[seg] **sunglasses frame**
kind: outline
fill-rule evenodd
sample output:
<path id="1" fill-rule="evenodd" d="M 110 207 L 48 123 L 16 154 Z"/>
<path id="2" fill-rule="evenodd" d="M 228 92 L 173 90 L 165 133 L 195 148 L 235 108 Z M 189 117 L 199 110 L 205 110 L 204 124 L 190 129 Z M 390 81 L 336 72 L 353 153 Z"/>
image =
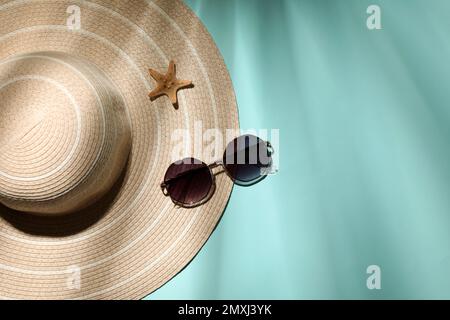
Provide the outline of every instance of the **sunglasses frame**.
<path id="1" fill-rule="evenodd" d="M 194 203 L 190 204 L 183 203 L 176 200 L 171 197 L 168 189 L 168 185 L 167 181 L 163 181 L 160 185 L 161 189 L 165 197 L 170 197 L 173 203 L 177 206 L 185 208 L 194 208 L 202 205 L 209 201 L 214 194 L 216 190 L 216 174 L 222 173 L 220 172 L 214 174 L 213 169 L 221 167 L 228 177 L 232 180 L 234 184 L 241 186 L 250 186 L 260 182 L 261 181 L 266 178 L 268 174 L 262 174 L 257 178 L 251 181 L 245 182 L 236 179 L 231 176 L 226 167 L 223 160 L 216 161 L 209 165 L 197 159 L 193 158 L 192 159 L 199 161 L 203 164 L 205 164 L 209 171 L 212 181 L 210 189 L 204 198 Z M 258 137 L 258 139 L 265 143 L 270 161 L 266 168 L 271 168 L 273 164 L 272 156 L 274 153 L 274 149 L 269 141 L 264 141 Z M 227 151 L 225 149 L 224 153 Z"/>

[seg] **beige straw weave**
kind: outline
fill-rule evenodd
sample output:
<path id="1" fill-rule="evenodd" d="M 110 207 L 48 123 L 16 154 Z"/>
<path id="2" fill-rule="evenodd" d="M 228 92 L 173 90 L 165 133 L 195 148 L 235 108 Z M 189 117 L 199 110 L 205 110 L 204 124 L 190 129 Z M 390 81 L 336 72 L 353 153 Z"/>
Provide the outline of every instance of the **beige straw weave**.
<path id="1" fill-rule="evenodd" d="M 180 209 L 161 193 L 159 185 L 172 160 L 172 133 L 177 129 L 188 129 L 192 140 L 197 121 L 201 121 L 204 130 L 217 128 L 224 132 L 229 128 L 238 128 L 237 111 L 233 89 L 224 63 L 211 37 L 196 16 L 180 0 L 87 1 L 18 0 L 0 2 L 0 204 L 0 299 L 140 299 L 160 287 L 185 267 L 202 247 L 219 221 L 231 193 L 232 183 L 225 175 L 217 175 L 217 190 L 210 202 L 195 209 Z M 163 97 L 151 102 L 147 95 L 156 85 L 148 73 L 148 67 L 165 72 L 171 59 L 176 61 L 178 78 L 192 80 L 196 87 L 179 92 L 179 109 L 175 110 L 168 99 Z M 81 30 L 72 30 L 67 27 L 68 6 L 80 6 Z M 212 157 L 201 160 L 209 163 Z"/>

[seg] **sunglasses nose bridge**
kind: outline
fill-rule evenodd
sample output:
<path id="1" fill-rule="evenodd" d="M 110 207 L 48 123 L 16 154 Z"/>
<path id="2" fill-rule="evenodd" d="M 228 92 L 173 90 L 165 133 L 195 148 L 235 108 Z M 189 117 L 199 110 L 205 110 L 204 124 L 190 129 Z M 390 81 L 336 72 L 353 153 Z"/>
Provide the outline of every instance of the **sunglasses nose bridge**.
<path id="1" fill-rule="evenodd" d="M 225 170 L 225 166 L 222 161 L 216 161 L 208 166 L 213 176 L 222 172 Z"/>

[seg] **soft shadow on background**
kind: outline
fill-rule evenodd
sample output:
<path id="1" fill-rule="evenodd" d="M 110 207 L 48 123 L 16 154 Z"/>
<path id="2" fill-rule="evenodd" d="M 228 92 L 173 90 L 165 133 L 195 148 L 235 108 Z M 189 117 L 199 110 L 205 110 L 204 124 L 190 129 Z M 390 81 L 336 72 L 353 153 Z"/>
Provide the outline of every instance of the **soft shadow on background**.
<path id="1" fill-rule="evenodd" d="M 188 0 L 188 4 L 204 22 L 221 50 L 231 74 L 238 100 L 241 126 L 245 128 L 277 128 L 281 129 L 280 173 L 251 188 L 236 187 L 220 225 L 197 257 L 183 272 L 148 298 L 153 299 L 326 299 L 433 298 L 450 298 L 450 104 L 450 18 L 450 2 L 443 0 L 368 1 L 364 0 L 331 1 L 303 0 L 280 1 L 264 0 Z M 366 27 L 366 8 L 372 4 L 381 5 L 383 30 L 369 31 Z M 382 273 L 382 291 L 366 289 L 366 268 L 373 264 L 380 265 Z"/>

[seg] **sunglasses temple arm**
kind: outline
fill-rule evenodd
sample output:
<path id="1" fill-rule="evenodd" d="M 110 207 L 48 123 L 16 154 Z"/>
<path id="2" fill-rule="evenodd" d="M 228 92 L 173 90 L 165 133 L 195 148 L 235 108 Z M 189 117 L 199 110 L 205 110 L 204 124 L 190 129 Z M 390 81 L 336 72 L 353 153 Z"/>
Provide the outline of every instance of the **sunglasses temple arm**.
<path id="1" fill-rule="evenodd" d="M 275 152 L 273 147 L 269 141 L 267 141 L 266 144 L 267 149 L 269 153 L 269 156 L 272 156 Z"/>
<path id="2" fill-rule="evenodd" d="M 166 182 L 162 182 L 160 186 L 163 193 L 165 197 L 169 196 L 168 189 L 167 190 L 168 186 Z"/>

